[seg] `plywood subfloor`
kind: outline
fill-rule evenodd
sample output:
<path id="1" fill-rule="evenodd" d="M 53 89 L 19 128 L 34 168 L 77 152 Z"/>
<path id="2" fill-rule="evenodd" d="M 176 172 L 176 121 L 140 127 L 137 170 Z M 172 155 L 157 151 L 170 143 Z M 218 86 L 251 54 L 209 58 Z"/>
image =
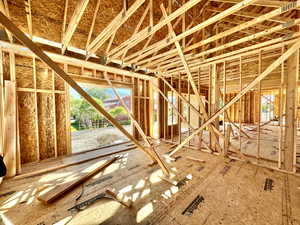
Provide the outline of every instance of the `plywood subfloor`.
<path id="1" fill-rule="evenodd" d="M 133 150 L 123 154 L 123 159 L 119 160 L 104 171 L 70 193 L 52 205 L 46 206 L 37 201 L 35 196 L 42 186 L 65 182 L 73 174 L 90 165 L 92 161 L 81 165 L 65 168 L 48 174 L 20 180 L 7 180 L 2 183 L 0 189 L 0 194 L 15 191 L 15 193 L 0 197 L 2 218 L 3 221 L 10 221 L 10 224 L 56 224 L 83 225 L 103 224 L 112 225 L 154 224 L 165 225 L 205 225 L 229 224 L 242 225 L 264 225 L 269 224 L 292 225 L 300 224 L 300 178 L 258 167 L 238 161 L 232 161 L 195 150 L 185 150 L 180 152 L 181 158 L 174 162 L 168 164 L 175 177 L 172 179 L 179 181 L 188 175 L 193 178 L 179 188 L 160 179 L 162 172 L 157 165 L 149 167 L 150 162 L 141 151 Z M 67 209 L 75 205 L 77 198 L 82 192 L 82 196 L 77 202 L 88 199 L 103 191 L 107 187 L 112 187 L 130 197 L 134 202 L 132 210 L 125 208 L 118 203 L 110 200 L 101 200 L 79 213 L 70 213 Z M 194 211 L 191 216 L 181 214 L 197 195 L 203 196 L 204 200 Z M 271 178 L 274 182 L 273 191 L 264 191 L 265 178 Z M 185 156 L 190 156 L 205 159 L 205 164 L 188 160 Z M 162 144 L 159 148 L 160 153 L 168 151 L 168 145 Z"/>

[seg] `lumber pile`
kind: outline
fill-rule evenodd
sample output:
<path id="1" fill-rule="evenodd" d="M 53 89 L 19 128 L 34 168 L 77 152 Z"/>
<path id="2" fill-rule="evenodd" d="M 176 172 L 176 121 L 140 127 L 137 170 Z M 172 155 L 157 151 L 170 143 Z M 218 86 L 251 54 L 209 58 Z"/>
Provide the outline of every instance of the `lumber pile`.
<path id="1" fill-rule="evenodd" d="M 87 168 L 83 170 L 79 177 L 73 181 L 63 184 L 59 185 L 48 191 L 38 196 L 38 200 L 46 204 L 49 204 L 54 202 L 64 195 L 65 194 L 69 192 L 79 185 L 86 181 L 101 171 L 106 168 L 113 163 L 119 158 L 115 157 L 111 159 L 98 162 Z"/>

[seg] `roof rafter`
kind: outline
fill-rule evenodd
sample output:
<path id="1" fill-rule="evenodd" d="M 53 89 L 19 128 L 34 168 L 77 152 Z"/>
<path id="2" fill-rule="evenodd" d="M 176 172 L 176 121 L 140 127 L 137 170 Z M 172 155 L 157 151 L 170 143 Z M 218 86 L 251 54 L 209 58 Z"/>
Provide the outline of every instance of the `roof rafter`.
<path id="1" fill-rule="evenodd" d="M 75 31 L 84 12 L 89 2 L 89 0 L 80 0 L 77 4 L 77 5 L 71 18 L 70 22 L 66 31 L 63 35 L 62 46 L 62 54 L 64 54 L 68 46 Z"/>
<path id="2" fill-rule="evenodd" d="M 119 29 L 128 19 L 145 1 L 146 0 L 136 0 L 134 4 L 126 11 L 122 10 L 113 20 L 87 47 L 87 51 L 91 54 L 95 53 L 111 36 L 111 35 Z"/>

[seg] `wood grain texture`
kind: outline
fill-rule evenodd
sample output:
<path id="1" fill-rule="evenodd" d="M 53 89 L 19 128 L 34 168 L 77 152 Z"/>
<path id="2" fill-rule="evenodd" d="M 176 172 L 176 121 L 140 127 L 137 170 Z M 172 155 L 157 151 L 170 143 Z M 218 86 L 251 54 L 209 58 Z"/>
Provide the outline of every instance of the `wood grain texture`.
<path id="1" fill-rule="evenodd" d="M 118 159 L 119 158 L 115 157 L 110 160 L 101 161 L 97 163 L 96 163 L 89 167 L 83 170 L 81 174 L 78 174 L 79 178 L 75 179 L 75 180 L 68 183 L 59 185 L 49 191 L 38 196 L 38 200 L 46 204 L 52 203 L 57 200 L 65 194 L 67 193 L 76 187 L 89 179 L 110 165 Z"/>

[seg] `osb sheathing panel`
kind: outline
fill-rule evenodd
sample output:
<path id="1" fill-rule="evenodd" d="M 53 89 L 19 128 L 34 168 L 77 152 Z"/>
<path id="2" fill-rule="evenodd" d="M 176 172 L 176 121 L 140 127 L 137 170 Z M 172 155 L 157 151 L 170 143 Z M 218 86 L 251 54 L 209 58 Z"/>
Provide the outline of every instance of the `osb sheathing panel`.
<path id="1" fill-rule="evenodd" d="M 57 73 L 54 73 L 55 86 L 55 90 L 61 90 L 61 91 L 65 90 L 65 83 L 63 79 L 61 78 L 59 78 L 61 77 L 55 74 Z M 62 64 L 58 64 L 61 69 L 64 69 L 64 65 Z"/>
<path id="2" fill-rule="evenodd" d="M 66 124 L 66 107 L 65 109 L 66 104 L 65 95 L 60 94 L 56 94 L 55 96 L 56 114 L 56 123 L 57 143 L 57 150 L 58 156 L 65 155 L 67 154 L 67 149 Z"/>
<path id="3" fill-rule="evenodd" d="M 17 87 L 26 88 L 34 88 L 34 79 L 33 75 L 32 58 L 29 58 L 16 55 L 15 58 L 16 65 L 15 67 L 16 69 L 16 73 Z"/>
<path id="4" fill-rule="evenodd" d="M 66 72 L 77 75 L 81 75 L 82 72 L 80 67 L 76 67 L 71 65 L 68 65 L 68 71 Z"/>
<path id="5" fill-rule="evenodd" d="M 42 61 L 38 60 L 36 60 L 36 70 L 37 88 L 40 89 L 52 90 L 53 86 L 52 72 Z"/>
<path id="6" fill-rule="evenodd" d="M 65 84 L 64 80 L 55 74 L 54 78 L 55 80 L 55 90 L 59 90 L 61 91 L 65 90 Z"/>
<path id="7" fill-rule="evenodd" d="M 39 128 L 39 143 L 40 159 L 45 159 L 50 158 L 55 156 L 55 152 L 54 125 L 55 120 L 53 116 L 54 114 L 53 108 L 54 100 L 52 94 L 40 93 L 37 94 L 38 111 L 38 115 L 39 121 L 38 120 Z"/>
<path id="8" fill-rule="evenodd" d="M 25 163 L 32 162 L 36 161 L 38 159 L 37 150 L 37 142 L 36 129 L 35 115 L 36 111 L 35 104 L 35 98 L 34 93 L 18 92 L 18 103 L 19 133 L 20 145 L 21 159 L 21 163 Z"/>

